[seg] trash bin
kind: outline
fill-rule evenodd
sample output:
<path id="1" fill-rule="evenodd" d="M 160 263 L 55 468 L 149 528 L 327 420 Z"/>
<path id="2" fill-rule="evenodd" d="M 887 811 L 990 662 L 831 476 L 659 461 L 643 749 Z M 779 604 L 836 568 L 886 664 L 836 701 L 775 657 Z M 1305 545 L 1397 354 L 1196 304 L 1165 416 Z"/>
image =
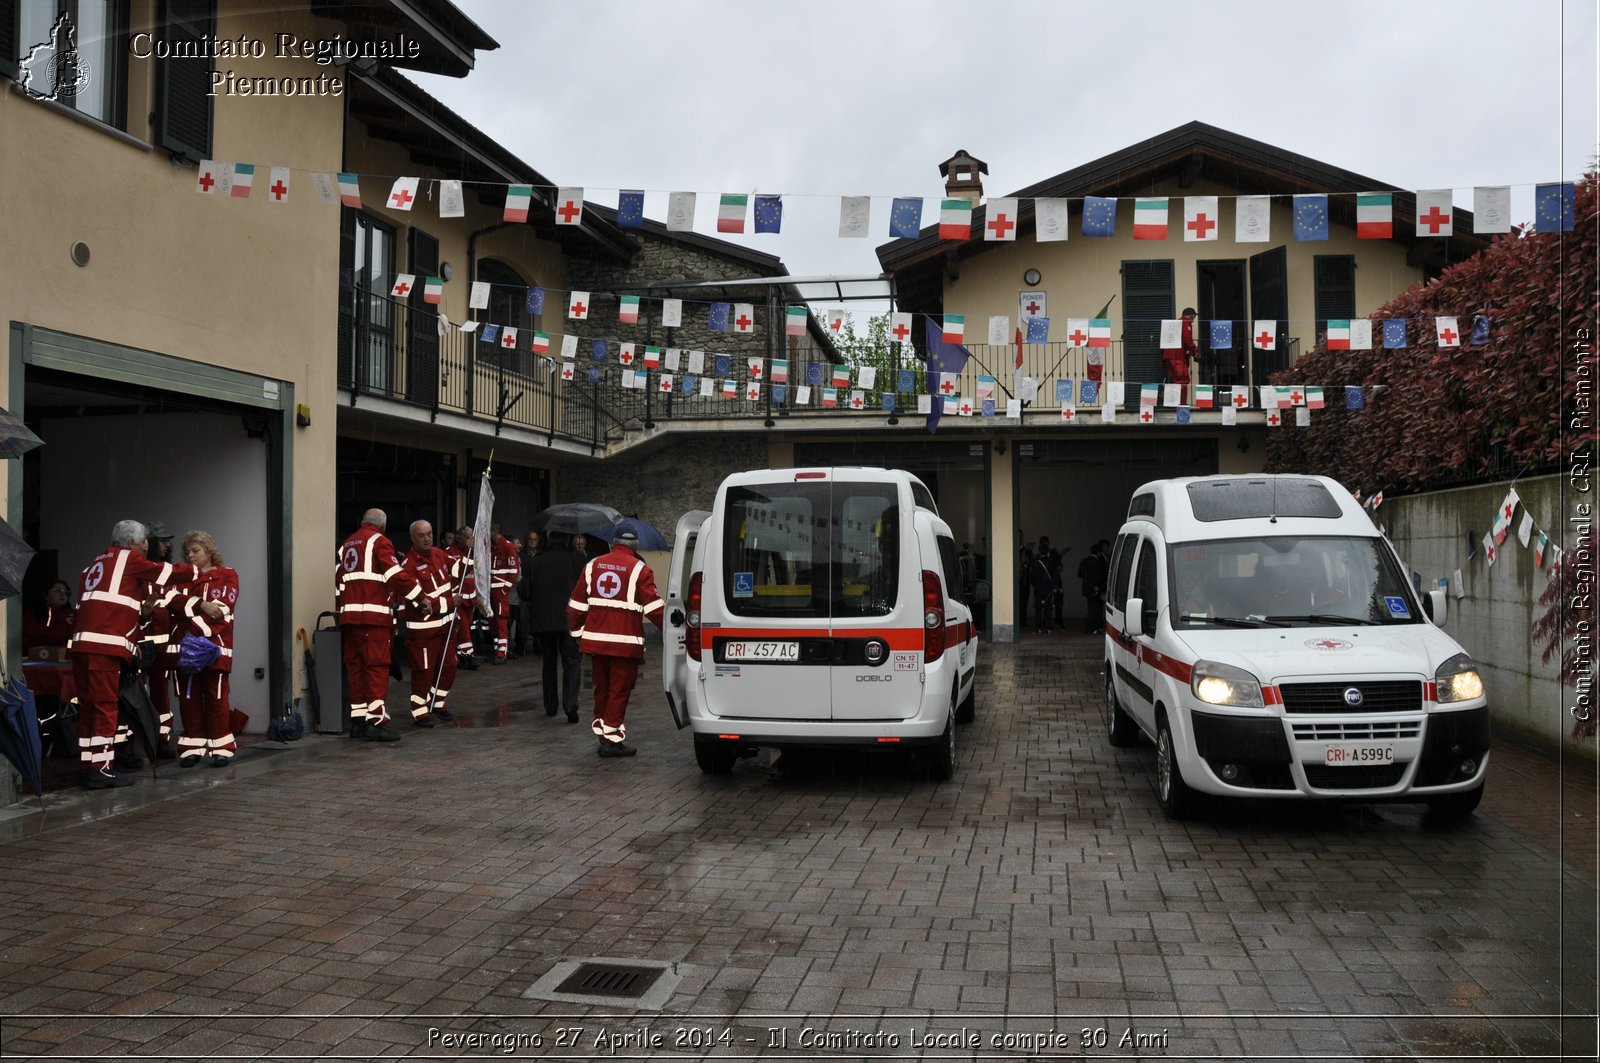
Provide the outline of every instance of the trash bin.
<path id="1" fill-rule="evenodd" d="M 342 634 L 337 625 L 337 615 L 332 612 L 324 612 L 318 615 L 313 636 L 313 656 L 316 663 L 316 682 L 319 704 L 319 716 L 315 724 L 317 731 L 323 734 L 343 733 L 349 727 L 349 708 L 342 654 Z M 332 623 L 324 627 L 325 619 Z"/>

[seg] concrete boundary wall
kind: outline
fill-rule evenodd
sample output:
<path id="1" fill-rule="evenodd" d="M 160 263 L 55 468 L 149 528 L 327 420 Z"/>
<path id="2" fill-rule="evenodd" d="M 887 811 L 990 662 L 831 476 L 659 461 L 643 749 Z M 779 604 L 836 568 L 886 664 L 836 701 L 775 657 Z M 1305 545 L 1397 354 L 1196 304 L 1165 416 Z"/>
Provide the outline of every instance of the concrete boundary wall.
<path id="1" fill-rule="evenodd" d="M 1596 742 L 1572 738 L 1571 691 L 1557 683 L 1559 661 L 1542 662 L 1530 630 L 1543 609 L 1537 601 L 1546 587 L 1551 559 L 1535 569 L 1532 548 L 1524 548 L 1515 536 L 1524 511 L 1519 508 L 1494 566 L 1488 566 L 1481 541 L 1512 484 L 1498 483 L 1386 499 L 1375 516 L 1410 571 L 1420 573 L 1425 591 L 1461 570 L 1466 596 L 1458 601 L 1452 588 L 1445 630 L 1482 664 L 1494 729 L 1501 736 L 1596 770 Z M 1567 519 L 1587 497 L 1577 498 L 1566 476 L 1556 475 L 1515 481 L 1515 488 L 1527 512 L 1556 545 L 1569 548 L 1577 537 Z M 1475 544 L 1476 556 L 1468 560 L 1469 542 Z"/>

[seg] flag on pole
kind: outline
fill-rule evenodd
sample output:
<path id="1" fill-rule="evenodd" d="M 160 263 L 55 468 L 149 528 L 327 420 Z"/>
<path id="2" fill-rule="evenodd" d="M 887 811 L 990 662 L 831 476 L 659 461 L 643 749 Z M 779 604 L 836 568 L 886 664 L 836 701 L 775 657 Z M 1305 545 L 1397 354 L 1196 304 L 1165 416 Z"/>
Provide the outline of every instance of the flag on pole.
<path id="1" fill-rule="evenodd" d="M 479 576 L 476 582 L 477 611 L 483 616 L 493 616 L 493 611 L 490 604 L 490 580 L 486 577 L 492 572 L 491 535 L 492 517 L 495 498 L 491 483 L 492 463 L 482 472 L 477 510 L 473 526 L 473 556 L 475 569 Z"/>
<path id="2" fill-rule="evenodd" d="M 925 319 L 928 378 L 930 392 L 940 388 L 944 377 L 956 377 L 965 366 L 970 356 L 969 352 L 958 343 L 947 343 L 941 331 L 934 325 L 931 316 Z M 944 408 L 938 401 L 930 404 L 926 427 L 931 434 L 937 430 Z"/>

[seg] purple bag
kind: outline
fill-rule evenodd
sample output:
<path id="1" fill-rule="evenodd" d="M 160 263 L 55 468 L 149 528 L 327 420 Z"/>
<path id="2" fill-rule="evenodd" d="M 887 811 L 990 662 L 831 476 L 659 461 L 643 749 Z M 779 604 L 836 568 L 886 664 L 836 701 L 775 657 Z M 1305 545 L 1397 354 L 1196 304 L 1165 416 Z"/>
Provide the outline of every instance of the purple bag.
<path id="1" fill-rule="evenodd" d="M 185 634 L 180 643 L 178 653 L 178 669 L 181 674 L 192 675 L 206 669 L 220 656 L 220 647 L 211 641 L 192 634 Z"/>

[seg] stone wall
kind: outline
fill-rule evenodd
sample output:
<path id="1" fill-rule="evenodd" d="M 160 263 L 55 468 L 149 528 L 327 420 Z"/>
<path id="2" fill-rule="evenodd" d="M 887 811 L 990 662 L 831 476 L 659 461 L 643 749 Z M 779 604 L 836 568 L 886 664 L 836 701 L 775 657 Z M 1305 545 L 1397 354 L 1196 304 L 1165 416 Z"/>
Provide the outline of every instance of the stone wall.
<path id="1" fill-rule="evenodd" d="M 1521 546 L 1514 531 L 1523 518 L 1520 508 L 1494 566 L 1487 565 L 1481 541 L 1510 485 L 1499 483 L 1386 499 L 1376 514 L 1405 565 L 1421 575 L 1425 591 L 1461 570 L 1466 596 L 1458 601 L 1452 589 L 1444 630 L 1482 665 L 1495 731 L 1518 742 L 1595 767 L 1595 742 L 1571 739 L 1570 695 L 1556 682 L 1557 662 L 1544 663 L 1529 631 L 1543 608 L 1538 603 L 1551 567 L 1535 568 L 1532 551 Z M 1562 527 L 1572 499 L 1562 497 L 1568 482 L 1560 475 L 1518 480 L 1515 487 L 1527 511 L 1556 544 L 1571 545 Z M 1468 561 L 1469 533 L 1478 556 Z"/>

